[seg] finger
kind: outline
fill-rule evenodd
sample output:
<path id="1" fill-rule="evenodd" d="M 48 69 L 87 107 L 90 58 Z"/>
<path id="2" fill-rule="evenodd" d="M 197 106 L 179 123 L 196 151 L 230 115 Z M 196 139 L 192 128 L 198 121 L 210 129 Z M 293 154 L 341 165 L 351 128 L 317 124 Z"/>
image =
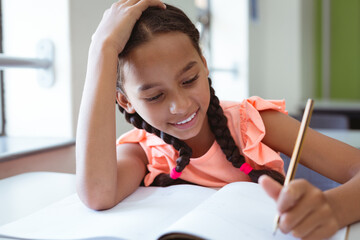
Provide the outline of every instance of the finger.
<path id="1" fill-rule="evenodd" d="M 258 181 L 261 186 L 270 197 L 276 201 L 277 200 L 282 188 L 282 185 L 270 177 L 266 175 L 262 175 L 259 179 Z"/>
<path id="2" fill-rule="evenodd" d="M 318 189 L 307 182 L 302 180 L 291 183 L 287 187 L 293 191 L 290 192 L 296 192 L 300 197 L 296 200 L 292 199 L 287 201 L 295 200 L 291 203 L 287 202 L 286 205 L 289 206 L 294 205 L 283 212 L 282 211 L 283 205 L 278 206 L 282 213 L 280 220 L 280 229 L 284 232 L 288 232 L 293 230 L 301 223 L 310 219 L 312 215 L 316 216 L 319 212 L 326 217 L 330 217 L 330 209 L 325 207 L 327 206 L 325 198 L 322 192 Z M 325 216 L 326 211 L 323 210 L 327 209 L 328 212 Z M 285 197 L 281 200 L 283 200 L 287 197 Z"/>
<path id="3" fill-rule="evenodd" d="M 125 0 L 126 4 L 131 5 L 133 5 L 139 2 L 140 1 L 142 0 Z"/>
<path id="4" fill-rule="evenodd" d="M 309 205 L 305 203 L 301 199 L 294 207 L 287 211 L 281 214 L 279 225 L 280 230 L 285 233 L 289 233 L 290 231 L 294 231 L 298 226 L 302 224 L 302 222 L 309 218 L 313 212 L 312 213 L 313 209 L 312 207 L 308 207 Z"/>
<path id="5" fill-rule="evenodd" d="M 127 2 L 129 0 L 120 0 L 115 3 L 116 4 L 122 4 Z"/>
<path id="6" fill-rule="evenodd" d="M 298 238 L 302 238 L 306 236 L 310 236 L 313 232 L 319 228 L 326 228 L 328 232 L 329 231 L 334 232 L 338 228 L 336 222 L 334 218 L 332 218 L 330 206 L 326 204 L 323 204 L 322 206 L 315 211 L 312 212 L 298 224 L 297 224 L 295 228 L 292 229 L 292 235 Z"/>
<path id="7" fill-rule="evenodd" d="M 287 211 L 296 205 L 296 204 L 305 194 L 307 192 L 310 185 L 306 180 L 302 179 L 298 179 L 291 181 L 287 186 L 283 187 L 283 188 L 279 195 L 278 200 L 278 208 L 280 212 L 284 212 Z"/>
<path id="8" fill-rule="evenodd" d="M 116 2 L 114 2 L 111 6 L 111 8 L 118 8 L 118 7 L 123 5 L 129 2 L 127 1 L 129 0 L 120 0 Z M 140 0 L 136 0 L 138 1 Z"/>
<path id="9" fill-rule="evenodd" d="M 158 0 L 142 0 L 138 1 L 135 5 L 141 7 L 139 8 L 143 11 L 149 7 L 152 6 L 156 7 L 154 6 L 156 6 L 163 9 L 166 9 L 166 6 L 162 1 Z"/>
<path id="10" fill-rule="evenodd" d="M 127 0 L 123 2 L 125 6 L 132 6 L 136 4 L 142 0 Z"/>
<path id="11" fill-rule="evenodd" d="M 303 235 L 307 234 L 313 230 L 314 228 L 318 227 L 320 223 L 323 219 L 318 219 L 320 222 L 311 222 L 318 218 L 317 217 L 319 213 L 311 208 L 309 209 L 302 207 L 297 207 L 303 203 L 299 203 L 298 205 L 289 211 L 286 212 L 282 214 L 280 219 L 279 226 L 282 232 L 287 233 L 291 232 L 295 232 L 295 235 Z M 300 210 L 304 209 L 304 211 Z"/>
<path id="12" fill-rule="evenodd" d="M 333 223 L 329 223 L 332 224 L 327 226 L 329 227 L 323 227 L 321 226 L 315 229 L 307 235 L 303 237 L 302 236 L 302 240 L 322 239 L 327 239 L 334 235 L 337 231 L 338 229 Z"/>

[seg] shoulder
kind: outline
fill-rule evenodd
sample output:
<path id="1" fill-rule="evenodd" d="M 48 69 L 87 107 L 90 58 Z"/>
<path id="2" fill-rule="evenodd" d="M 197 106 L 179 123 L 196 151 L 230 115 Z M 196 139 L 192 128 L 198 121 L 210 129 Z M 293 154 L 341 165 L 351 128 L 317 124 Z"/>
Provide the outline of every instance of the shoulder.
<path id="1" fill-rule="evenodd" d="M 154 157 L 160 153 L 164 156 L 174 156 L 175 150 L 172 145 L 167 144 L 164 140 L 154 134 L 149 133 L 144 130 L 135 128 L 119 137 L 116 142 L 118 155 L 122 155 L 126 156 L 130 155 L 133 156 L 134 154 L 144 159 L 144 155 L 146 158 L 146 163 L 151 162 Z"/>
<path id="2" fill-rule="evenodd" d="M 221 101 L 220 104 L 224 112 L 227 117 L 236 118 L 236 116 L 242 117 L 240 116 L 243 115 L 243 118 L 260 118 L 259 112 L 267 110 L 273 110 L 287 114 L 285 100 L 266 100 L 257 96 L 254 96 L 243 100 L 242 102 L 228 101 Z"/>
<path id="3" fill-rule="evenodd" d="M 162 139 L 155 135 L 147 132 L 144 130 L 135 128 L 125 133 L 118 138 L 116 142 L 117 145 L 121 144 L 130 143 L 139 143 L 147 146 L 164 145 L 165 143 Z"/>
<path id="4" fill-rule="evenodd" d="M 139 143 L 123 143 L 125 144 L 121 144 L 117 145 L 117 161 L 129 161 L 129 160 L 133 162 L 137 160 L 142 163 L 147 164 L 147 157 L 144 150 L 143 149 Z"/>
<path id="5" fill-rule="evenodd" d="M 237 145 L 241 147 L 242 153 L 245 157 L 258 165 L 265 165 L 279 172 L 283 173 L 283 162 L 278 153 L 264 144 L 263 139 L 267 132 L 266 125 L 262 117 L 262 113 L 269 112 L 273 112 L 287 117 L 285 109 L 285 102 L 281 100 L 267 100 L 257 97 L 254 97 L 243 100 L 242 102 L 226 102 L 228 101 L 221 102 L 225 114 L 228 120 L 228 126 Z"/>

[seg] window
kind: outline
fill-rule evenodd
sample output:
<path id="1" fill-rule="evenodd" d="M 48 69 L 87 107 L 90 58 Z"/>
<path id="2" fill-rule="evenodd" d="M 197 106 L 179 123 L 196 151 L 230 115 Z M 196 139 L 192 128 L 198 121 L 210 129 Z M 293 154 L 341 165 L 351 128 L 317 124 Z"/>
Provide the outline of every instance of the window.
<path id="1" fill-rule="evenodd" d="M 72 105 L 70 64 L 69 49 L 62 46 L 69 46 L 69 11 L 67 2 L 59 1 L 36 0 L 32 1 L 20 0 L 0 0 L 0 50 L 6 60 L 5 65 L 12 64 L 8 57 L 14 57 L 18 59 L 40 59 L 37 47 L 44 39 L 54 43 L 58 42 L 58 57 L 57 61 L 63 63 L 56 66 L 58 71 L 55 77 L 59 82 L 47 88 L 39 84 L 39 69 L 27 68 L 7 68 L 1 72 L 0 77 L 0 161 L 6 160 L 26 154 L 74 144 L 74 139 Z M 42 59 L 34 65 L 42 65 Z"/>

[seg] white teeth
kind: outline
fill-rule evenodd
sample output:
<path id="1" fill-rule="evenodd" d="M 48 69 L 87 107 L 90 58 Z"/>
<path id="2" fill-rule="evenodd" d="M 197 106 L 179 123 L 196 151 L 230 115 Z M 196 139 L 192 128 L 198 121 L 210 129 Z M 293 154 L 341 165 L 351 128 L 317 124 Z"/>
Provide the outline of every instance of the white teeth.
<path id="1" fill-rule="evenodd" d="M 179 125 L 180 124 L 184 124 L 190 121 L 195 117 L 196 113 L 197 112 L 194 113 L 187 119 L 183 121 L 177 123 L 175 123 Z"/>

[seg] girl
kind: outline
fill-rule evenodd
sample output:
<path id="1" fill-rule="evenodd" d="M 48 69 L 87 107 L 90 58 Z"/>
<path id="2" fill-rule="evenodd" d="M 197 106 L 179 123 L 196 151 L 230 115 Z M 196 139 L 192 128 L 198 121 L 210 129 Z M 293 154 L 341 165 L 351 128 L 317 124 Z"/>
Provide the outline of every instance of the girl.
<path id="1" fill-rule="evenodd" d="M 80 111 L 77 138 L 77 188 L 79 196 L 88 207 L 99 210 L 113 207 L 131 193 L 142 183 L 146 186 L 153 185 L 163 186 L 187 182 L 212 187 L 220 187 L 232 181 L 250 181 L 259 182 L 268 194 L 277 201 L 279 211 L 281 215 L 279 228 L 284 232 L 305 239 L 318 239 L 331 236 L 340 228 L 360 219 L 360 150 L 342 143 L 309 129 L 304 145 L 301 163 L 344 185 L 324 193 L 304 180 L 294 180 L 285 188 L 280 184 L 284 179 L 283 162 L 277 151 L 291 155 L 299 127 L 299 122 L 287 116 L 284 101 L 266 101 L 255 96 L 240 103 L 219 102 L 212 87 L 206 62 L 199 47 L 199 34 L 195 27 L 181 10 L 164 4 L 159 0 L 119 0 L 108 9 L 93 36 L 89 51 L 88 69 Z M 114 102 L 115 98 L 126 119 L 137 128 L 115 140 L 115 115 Z"/>

